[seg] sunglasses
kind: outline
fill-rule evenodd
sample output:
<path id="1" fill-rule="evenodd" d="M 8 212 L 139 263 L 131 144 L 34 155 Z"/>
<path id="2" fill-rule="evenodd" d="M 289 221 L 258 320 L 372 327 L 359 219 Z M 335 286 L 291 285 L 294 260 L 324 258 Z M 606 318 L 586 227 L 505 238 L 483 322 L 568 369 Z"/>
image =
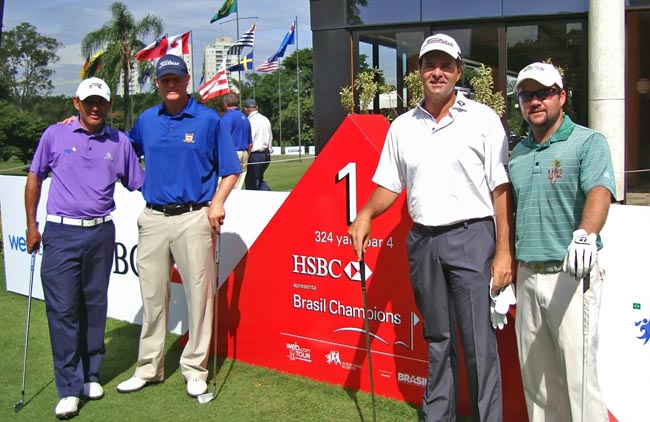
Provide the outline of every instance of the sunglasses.
<path id="1" fill-rule="evenodd" d="M 522 91 L 518 93 L 519 100 L 523 102 L 527 102 L 531 101 L 534 97 L 541 101 L 542 101 L 559 93 L 559 91 L 555 87 L 546 88 L 540 89 L 536 91 Z"/>

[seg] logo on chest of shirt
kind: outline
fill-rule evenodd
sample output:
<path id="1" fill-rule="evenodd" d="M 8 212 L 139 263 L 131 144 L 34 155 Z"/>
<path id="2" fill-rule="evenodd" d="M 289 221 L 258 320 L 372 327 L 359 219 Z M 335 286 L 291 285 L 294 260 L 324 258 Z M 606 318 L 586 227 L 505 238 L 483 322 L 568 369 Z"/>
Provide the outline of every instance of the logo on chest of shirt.
<path id="1" fill-rule="evenodd" d="M 113 156 L 112 156 L 111 152 L 106 152 L 105 156 L 104 157 L 105 160 L 113 160 Z"/>
<path id="2" fill-rule="evenodd" d="M 551 184 L 555 184 L 557 180 L 559 180 L 562 176 L 563 169 L 562 169 L 560 161 L 558 159 L 554 159 L 553 162 L 552 167 L 548 171 L 547 177 Z"/>
<path id="3" fill-rule="evenodd" d="M 77 150 L 76 147 L 71 147 L 73 148 L 67 148 L 63 150 L 65 155 L 71 154 Z"/>
<path id="4" fill-rule="evenodd" d="M 186 133 L 184 138 L 183 141 L 185 143 L 194 143 L 194 134 L 192 133 Z"/>

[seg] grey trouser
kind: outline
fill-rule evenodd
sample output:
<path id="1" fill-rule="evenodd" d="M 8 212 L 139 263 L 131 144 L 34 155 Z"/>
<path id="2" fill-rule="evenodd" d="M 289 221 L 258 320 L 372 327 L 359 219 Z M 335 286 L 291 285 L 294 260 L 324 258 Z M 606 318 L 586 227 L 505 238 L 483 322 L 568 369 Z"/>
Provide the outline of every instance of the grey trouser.
<path id="1" fill-rule="evenodd" d="M 423 400 L 421 420 L 429 422 L 456 421 L 458 381 L 457 329 L 460 335 L 467 375 L 472 421 L 495 422 L 502 421 L 502 397 L 500 369 L 495 332 L 490 321 L 490 309 L 489 285 L 491 274 L 491 264 L 495 247 L 495 232 L 493 220 L 488 218 L 472 220 L 443 227 L 427 227 L 415 223 L 408 236 L 407 245 L 410 267 L 410 276 L 416 303 L 423 317 L 423 335 L 428 344 L 429 360 L 429 372 Z"/>

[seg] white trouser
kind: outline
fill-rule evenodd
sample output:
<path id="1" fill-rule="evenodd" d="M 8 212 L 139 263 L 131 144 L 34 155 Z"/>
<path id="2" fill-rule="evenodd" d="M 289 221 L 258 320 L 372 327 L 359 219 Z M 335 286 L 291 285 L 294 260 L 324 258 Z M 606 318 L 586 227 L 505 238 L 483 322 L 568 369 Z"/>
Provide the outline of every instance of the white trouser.
<path id="1" fill-rule="evenodd" d="M 583 323 L 588 327 L 588 343 L 586 361 L 586 411 L 584 422 L 608 422 L 607 409 L 602 399 L 597 376 L 598 322 L 602 281 L 604 272 L 596 265 L 590 273 L 590 288 L 584 295 L 584 314 L 583 309 L 583 283 L 566 273 L 540 274 L 520 264 L 517 273 L 517 300 L 515 325 L 522 378 L 528 413 L 530 421 L 551 422 L 580 422 L 582 417 L 583 343 Z"/>

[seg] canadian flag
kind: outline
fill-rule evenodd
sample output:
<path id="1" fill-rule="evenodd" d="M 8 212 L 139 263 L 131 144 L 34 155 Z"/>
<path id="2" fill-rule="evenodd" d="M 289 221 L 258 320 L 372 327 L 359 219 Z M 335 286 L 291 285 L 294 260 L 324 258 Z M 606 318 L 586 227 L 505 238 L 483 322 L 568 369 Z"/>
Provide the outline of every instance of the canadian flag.
<path id="1" fill-rule="evenodd" d="M 204 84 L 199 88 L 199 94 L 200 92 L 202 102 L 204 103 L 213 98 L 226 94 L 230 92 L 225 67 L 222 66 L 218 71 L 216 75 Z"/>
<path id="2" fill-rule="evenodd" d="M 135 57 L 138 61 L 151 60 L 162 57 L 167 54 L 171 54 L 181 56 L 184 54 L 189 54 L 189 43 L 190 31 L 182 34 L 169 37 L 165 35 L 160 39 L 152 43 L 136 53 Z"/>

